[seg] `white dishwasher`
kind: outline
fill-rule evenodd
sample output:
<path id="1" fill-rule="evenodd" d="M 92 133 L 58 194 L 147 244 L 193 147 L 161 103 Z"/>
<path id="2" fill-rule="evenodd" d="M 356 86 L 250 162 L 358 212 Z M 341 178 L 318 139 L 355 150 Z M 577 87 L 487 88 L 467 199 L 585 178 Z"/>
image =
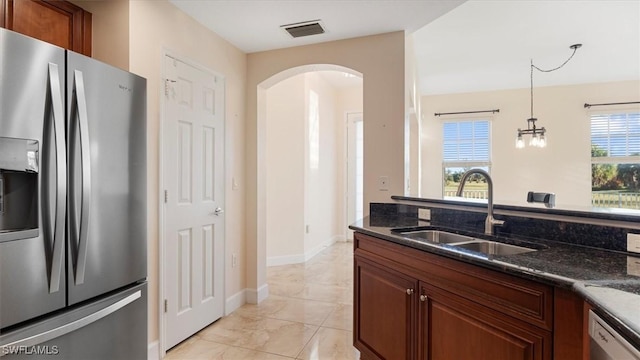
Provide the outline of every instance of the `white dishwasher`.
<path id="1" fill-rule="evenodd" d="M 640 360 L 640 351 L 628 342 L 601 318 L 592 311 L 589 311 L 590 356 L 590 360 Z"/>

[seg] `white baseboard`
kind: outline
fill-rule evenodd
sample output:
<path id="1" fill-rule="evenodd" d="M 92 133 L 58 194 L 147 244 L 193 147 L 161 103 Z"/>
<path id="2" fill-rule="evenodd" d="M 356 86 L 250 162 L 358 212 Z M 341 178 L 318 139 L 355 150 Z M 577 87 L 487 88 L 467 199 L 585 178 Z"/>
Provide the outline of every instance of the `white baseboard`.
<path id="1" fill-rule="evenodd" d="M 264 284 L 261 286 L 256 290 L 252 289 L 245 289 L 246 297 L 246 302 L 252 304 L 258 304 L 262 301 L 268 297 L 269 293 L 268 288 L 268 284 Z"/>
<path id="2" fill-rule="evenodd" d="M 305 254 L 297 254 L 295 255 L 275 256 L 267 258 L 267 267 L 273 266 L 277 266 L 294 264 L 303 263 L 305 260 Z"/>
<path id="3" fill-rule="evenodd" d="M 148 344 L 148 360 L 160 360 L 159 349 L 159 344 L 158 340 Z"/>
<path id="4" fill-rule="evenodd" d="M 305 252 L 304 260 L 305 262 L 309 260 L 318 254 L 322 251 L 329 246 L 331 246 L 335 241 L 335 236 L 331 238 L 310 250 Z"/>
<path id="5" fill-rule="evenodd" d="M 342 234 L 340 235 L 335 235 L 333 238 L 333 242 L 348 242 L 346 235 Z"/>
<path id="6" fill-rule="evenodd" d="M 225 308 L 225 316 L 230 314 L 239 308 L 247 302 L 247 294 L 246 296 L 247 289 L 244 289 L 231 296 L 226 299 Z"/>
<path id="7" fill-rule="evenodd" d="M 337 242 L 346 242 L 347 240 L 345 235 L 335 235 L 328 240 L 319 245 L 314 248 L 307 251 L 303 254 L 288 255 L 282 256 L 275 256 L 267 258 L 267 267 L 273 266 L 277 266 L 295 264 L 303 263 L 309 260 L 315 256 L 327 247 Z"/>

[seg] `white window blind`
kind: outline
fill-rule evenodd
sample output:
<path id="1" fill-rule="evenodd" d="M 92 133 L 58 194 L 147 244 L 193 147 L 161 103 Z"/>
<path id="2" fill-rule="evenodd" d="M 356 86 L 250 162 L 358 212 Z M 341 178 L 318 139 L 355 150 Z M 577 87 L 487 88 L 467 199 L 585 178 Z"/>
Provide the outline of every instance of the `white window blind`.
<path id="1" fill-rule="evenodd" d="M 601 153 L 598 157 L 621 157 L 636 156 L 640 155 L 640 113 L 616 113 L 614 114 L 597 114 L 591 115 L 591 145 Z"/>
<path id="2" fill-rule="evenodd" d="M 451 164 L 456 162 L 463 163 L 475 162 L 488 163 L 490 159 L 490 154 L 489 147 L 490 141 L 489 120 L 474 120 L 470 121 L 446 122 L 443 125 L 443 162 Z"/>

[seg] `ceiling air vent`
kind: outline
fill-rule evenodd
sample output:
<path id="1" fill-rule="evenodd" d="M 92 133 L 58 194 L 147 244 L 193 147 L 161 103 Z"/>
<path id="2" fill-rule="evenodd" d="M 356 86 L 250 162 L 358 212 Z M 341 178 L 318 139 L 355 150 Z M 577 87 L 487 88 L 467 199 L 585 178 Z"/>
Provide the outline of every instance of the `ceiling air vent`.
<path id="1" fill-rule="evenodd" d="M 291 24 L 281 26 L 286 32 L 294 38 L 303 37 L 312 35 L 316 35 L 320 34 L 325 33 L 325 31 L 320 20 L 312 20 L 314 21 L 309 21 Z"/>

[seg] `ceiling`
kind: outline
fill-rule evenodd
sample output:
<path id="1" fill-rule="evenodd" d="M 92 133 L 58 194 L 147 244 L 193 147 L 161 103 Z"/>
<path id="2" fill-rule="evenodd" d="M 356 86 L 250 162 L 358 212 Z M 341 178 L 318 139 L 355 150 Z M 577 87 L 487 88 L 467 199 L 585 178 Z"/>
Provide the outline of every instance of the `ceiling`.
<path id="1" fill-rule="evenodd" d="M 640 80 L 640 0 L 580 0 L 532 1 L 470 0 L 414 33 L 415 46 L 420 76 L 421 94 L 439 94 L 520 88 L 528 88 L 530 84 L 530 61 L 542 69 L 552 69 L 562 64 L 573 53 L 569 46 L 580 42 L 584 45 L 563 68 L 551 73 L 534 72 L 534 86 L 544 86 L 630 80 Z"/>
<path id="2" fill-rule="evenodd" d="M 249 53 L 344 39 L 404 30 L 413 32 L 465 1 L 462 0 L 241 0 L 169 0 L 176 6 L 243 51 Z M 324 34 L 294 39 L 281 28 L 280 26 L 312 20 L 321 20 L 326 31 Z"/>
<path id="3" fill-rule="evenodd" d="M 403 30 L 413 35 L 422 95 L 454 93 L 530 87 L 530 60 L 543 69 L 556 68 L 571 55 L 570 45 L 577 43 L 583 44 L 571 61 L 562 69 L 552 73 L 534 73 L 535 86 L 542 86 L 628 80 L 640 80 L 640 0 L 468 0 L 319 0 L 169 0 L 176 6 L 243 51 L 249 53 Z M 326 34 L 294 39 L 279 27 L 287 24 L 320 19 L 326 29 Z"/>

